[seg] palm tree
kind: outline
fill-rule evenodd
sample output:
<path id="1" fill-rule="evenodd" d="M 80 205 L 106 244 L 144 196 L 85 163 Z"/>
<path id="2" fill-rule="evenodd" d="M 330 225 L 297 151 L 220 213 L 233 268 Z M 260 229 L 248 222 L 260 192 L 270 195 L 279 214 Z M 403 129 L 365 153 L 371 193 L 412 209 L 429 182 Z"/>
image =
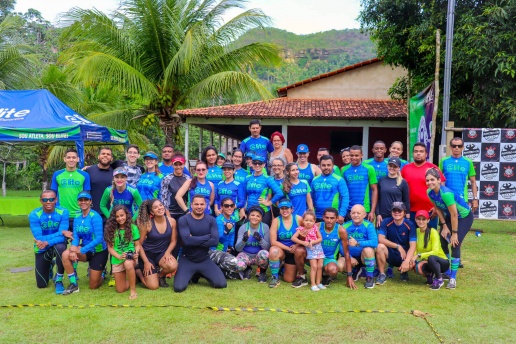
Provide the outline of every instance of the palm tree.
<path id="1" fill-rule="evenodd" d="M 66 65 L 74 80 L 89 85 L 109 83 L 117 86 L 121 92 L 140 104 L 139 111 L 134 114 L 133 118 L 156 115 L 169 143 L 179 135 L 178 125 L 180 120 L 176 113 L 177 109 L 202 105 L 213 99 L 222 97 L 245 100 L 258 96 L 263 99 L 272 98 L 271 93 L 249 74 L 255 64 L 278 64 L 281 60 L 276 46 L 265 43 L 255 43 L 238 47 L 232 44 L 238 36 L 252 28 L 263 27 L 269 23 L 269 19 L 260 9 L 245 10 L 244 0 L 126 0 L 111 17 L 96 10 L 84 10 L 76 8 L 68 13 L 68 19 L 74 21 L 62 36 L 62 41 L 70 47 L 60 56 L 59 61 Z M 243 12 L 226 21 L 227 12 L 238 8 Z"/>

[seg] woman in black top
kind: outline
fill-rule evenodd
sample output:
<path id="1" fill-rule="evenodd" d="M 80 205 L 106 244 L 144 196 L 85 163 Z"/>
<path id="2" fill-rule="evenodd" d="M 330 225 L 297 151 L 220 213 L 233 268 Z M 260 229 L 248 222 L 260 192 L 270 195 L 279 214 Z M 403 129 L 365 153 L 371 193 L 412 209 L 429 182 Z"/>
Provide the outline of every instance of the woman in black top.
<path id="1" fill-rule="evenodd" d="M 407 182 L 401 177 L 400 170 L 401 162 L 398 157 L 391 157 L 388 161 L 388 175 L 382 178 L 378 182 L 378 205 L 376 209 L 377 219 L 376 226 L 379 227 L 384 218 L 391 217 L 391 207 L 393 202 L 404 202 L 406 209 L 410 209 L 409 194 L 409 187 Z M 410 218 L 410 214 L 407 212 L 407 218 Z"/>
<path id="2" fill-rule="evenodd" d="M 177 221 L 185 214 L 184 210 L 180 207 L 175 199 L 175 197 L 178 191 L 190 177 L 188 175 L 184 174 L 185 158 L 181 153 L 175 153 L 171 159 L 171 161 L 174 167 L 174 171 L 163 179 L 161 183 L 160 199 L 172 218 L 173 218 Z M 185 204 L 188 204 L 188 194 L 184 194 L 183 199 Z"/>

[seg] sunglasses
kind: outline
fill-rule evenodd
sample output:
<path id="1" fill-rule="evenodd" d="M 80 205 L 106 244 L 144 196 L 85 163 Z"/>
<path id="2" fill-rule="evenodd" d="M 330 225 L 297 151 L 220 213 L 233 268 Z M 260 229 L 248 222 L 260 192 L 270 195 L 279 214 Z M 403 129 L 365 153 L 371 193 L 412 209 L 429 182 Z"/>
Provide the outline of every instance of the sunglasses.
<path id="1" fill-rule="evenodd" d="M 204 172 L 208 170 L 206 169 L 197 169 L 194 171 L 199 172 Z"/>
<path id="2" fill-rule="evenodd" d="M 265 162 L 257 161 L 253 161 L 252 164 L 255 165 L 263 165 L 264 163 Z"/>
<path id="3" fill-rule="evenodd" d="M 226 208 L 234 208 L 235 206 L 235 204 L 223 204 L 223 207 Z"/>
<path id="4" fill-rule="evenodd" d="M 52 198 L 41 198 L 41 200 L 43 203 L 52 202 L 53 202 L 57 199 L 54 197 Z"/>
<path id="5" fill-rule="evenodd" d="M 461 144 L 459 145 L 451 144 L 451 147 L 454 148 L 461 148 L 464 146 Z"/>

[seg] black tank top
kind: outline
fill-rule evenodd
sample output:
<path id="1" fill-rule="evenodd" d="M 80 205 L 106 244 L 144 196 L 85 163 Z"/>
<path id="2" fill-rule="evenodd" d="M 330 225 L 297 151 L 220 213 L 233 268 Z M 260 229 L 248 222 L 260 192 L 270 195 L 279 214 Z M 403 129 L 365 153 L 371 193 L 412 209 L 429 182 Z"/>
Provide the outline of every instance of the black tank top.
<path id="1" fill-rule="evenodd" d="M 178 191 L 189 178 L 188 176 L 184 175 L 180 177 L 173 176 L 168 186 L 169 198 L 168 202 L 169 206 L 169 210 L 171 214 L 183 214 L 184 212 L 182 208 L 178 204 L 175 198 Z M 186 205 L 188 204 L 188 192 L 183 196 L 183 200 Z"/>
<path id="2" fill-rule="evenodd" d="M 168 247 L 170 245 L 172 232 L 172 227 L 167 217 L 166 219 L 167 226 L 165 232 L 162 234 L 157 230 L 154 219 L 151 219 L 152 224 L 151 229 L 142 245 L 145 252 L 157 254 L 164 252 Z"/>

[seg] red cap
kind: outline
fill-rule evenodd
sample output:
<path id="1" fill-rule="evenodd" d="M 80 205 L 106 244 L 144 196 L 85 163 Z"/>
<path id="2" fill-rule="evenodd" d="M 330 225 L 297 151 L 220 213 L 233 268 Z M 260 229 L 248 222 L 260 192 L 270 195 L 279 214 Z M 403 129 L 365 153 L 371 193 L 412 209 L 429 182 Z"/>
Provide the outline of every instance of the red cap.
<path id="1" fill-rule="evenodd" d="M 185 164 L 185 159 L 179 156 L 172 158 L 172 161 L 171 161 L 173 165 L 175 162 L 182 162 L 180 163 Z"/>
<path id="2" fill-rule="evenodd" d="M 424 210 L 420 210 L 416 212 L 415 218 L 416 218 L 420 216 L 422 216 L 426 218 L 427 219 L 431 218 L 430 217 L 428 211 Z"/>

